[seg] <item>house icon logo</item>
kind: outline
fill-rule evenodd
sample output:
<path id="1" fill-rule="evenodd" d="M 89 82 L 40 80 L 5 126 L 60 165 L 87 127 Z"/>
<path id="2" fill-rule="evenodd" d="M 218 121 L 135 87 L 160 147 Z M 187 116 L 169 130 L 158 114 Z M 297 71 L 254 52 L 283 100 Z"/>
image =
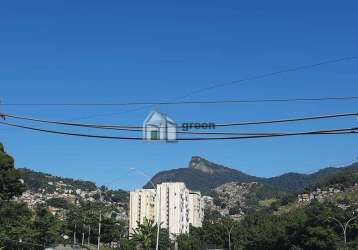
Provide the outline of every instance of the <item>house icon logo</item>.
<path id="1" fill-rule="evenodd" d="M 175 142 L 176 140 L 176 130 L 177 126 L 175 122 L 165 114 L 157 111 L 152 111 L 147 117 L 144 122 L 143 125 L 143 139 L 149 141 L 158 141 Z"/>

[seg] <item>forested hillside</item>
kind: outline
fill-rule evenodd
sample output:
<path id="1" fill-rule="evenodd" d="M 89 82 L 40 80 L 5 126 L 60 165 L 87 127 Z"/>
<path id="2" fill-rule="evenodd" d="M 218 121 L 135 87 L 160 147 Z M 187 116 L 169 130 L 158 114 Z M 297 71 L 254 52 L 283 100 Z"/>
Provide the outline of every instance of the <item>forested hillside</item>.
<path id="1" fill-rule="evenodd" d="M 264 185 L 270 192 L 268 196 L 276 195 L 277 193 L 296 192 L 303 191 L 305 188 L 332 176 L 345 169 L 358 169 L 358 163 L 342 168 L 338 168 L 330 167 L 323 169 L 311 174 L 289 173 L 280 176 L 268 178 L 255 177 L 244 173 L 238 170 L 226 167 L 209 161 L 200 157 L 193 157 L 189 163 L 188 168 L 182 168 L 159 172 L 151 179 L 153 183 L 172 182 L 178 181 L 185 183 L 187 187 L 193 190 L 198 190 L 206 193 L 219 186 L 229 182 L 258 182 Z M 150 187 L 150 185 L 146 183 L 145 187 Z"/>

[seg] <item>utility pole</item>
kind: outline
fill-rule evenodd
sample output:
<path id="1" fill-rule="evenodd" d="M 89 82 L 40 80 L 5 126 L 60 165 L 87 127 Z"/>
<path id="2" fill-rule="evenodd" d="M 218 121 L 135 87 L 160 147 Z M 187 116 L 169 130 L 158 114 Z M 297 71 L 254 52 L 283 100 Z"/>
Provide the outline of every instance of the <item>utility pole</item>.
<path id="1" fill-rule="evenodd" d="M 82 231 L 83 229 L 82 236 L 82 243 L 81 241 L 82 245 L 81 243 L 82 247 L 84 244 L 84 239 L 85 235 L 84 230 L 84 226 L 83 224 L 83 227 Z"/>
<path id="2" fill-rule="evenodd" d="M 102 210 L 100 206 L 99 222 L 98 227 L 98 239 L 97 250 L 100 250 L 100 244 L 101 230 L 101 226 L 102 214 Z M 100 205 L 101 207 L 102 197 L 101 191 L 99 188 L 100 200 Z"/>
<path id="3" fill-rule="evenodd" d="M 98 231 L 99 231 L 98 238 L 98 243 L 97 250 L 100 250 L 100 242 L 101 228 L 101 218 L 102 214 L 100 210 L 99 222 L 99 226 Z"/>
<path id="4" fill-rule="evenodd" d="M 87 241 L 88 245 L 90 245 L 91 235 L 90 237 L 91 231 L 91 218 L 92 216 L 90 215 L 93 215 L 93 210 L 90 210 L 90 212 L 88 216 L 89 216 L 88 231 L 88 237 Z M 91 207 L 91 202 L 90 205 Z"/>
<path id="5" fill-rule="evenodd" d="M 349 225 L 349 223 L 355 219 L 357 219 L 358 217 L 358 216 L 355 216 L 351 218 L 347 221 L 346 222 L 342 222 L 336 218 L 332 217 L 330 217 L 326 220 L 333 220 L 339 224 L 342 229 L 343 233 L 344 241 L 344 245 L 345 249 L 349 249 L 347 247 L 347 229 Z"/>
<path id="6" fill-rule="evenodd" d="M 90 245 L 90 237 L 91 227 L 89 223 L 88 230 L 88 245 Z"/>
<path id="7" fill-rule="evenodd" d="M 72 234 L 74 234 L 73 237 L 73 244 L 76 245 L 76 234 L 77 224 L 75 223 L 74 233 Z"/>

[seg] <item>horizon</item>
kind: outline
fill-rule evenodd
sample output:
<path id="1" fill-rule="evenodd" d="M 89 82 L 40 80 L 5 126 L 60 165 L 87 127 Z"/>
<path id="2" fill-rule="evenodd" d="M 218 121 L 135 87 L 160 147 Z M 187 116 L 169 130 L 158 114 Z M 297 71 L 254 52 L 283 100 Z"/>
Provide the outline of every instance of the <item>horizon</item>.
<path id="1" fill-rule="evenodd" d="M 347 167 L 356 163 L 358 163 L 358 159 L 356 159 L 351 161 L 343 163 L 325 166 L 321 168 L 314 169 L 313 171 L 307 172 L 285 172 L 278 175 L 272 176 L 266 176 L 252 175 L 248 173 L 244 172 L 241 171 L 243 173 L 252 176 L 262 178 L 272 178 L 281 176 L 287 174 L 300 174 L 309 175 L 314 174 L 322 170 L 330 168 L 338 168 L 336 169 Z M 71 179 L 81 181 L 86 181 L 93 182 L 97 186 L 99 187 L 103 184 L 87 179 L 75 178 L 68 176 L 60 176 L 52 173 L 37 171 L 29 168 L 23 167 L 16 167 L 19 169 L 27 169 L 27 170 L 39 172 L 44 174 L 48 174 L 52 176 Z M 129 192 L 134 190 L 141 189 L 149 182 L 147 181 L 141 186 L 130 189 L 115 188 L 114 186 L 104 184 L 102 185 L 112 190 L 121 190 Z M 210 162 L 218 165 L 222 167 L 224 167 L 235 170 L 239 171 L 241 170 L 239 169 L 228 166 L 221 165 L 220 163 L 213 162 L 209 159 L 203 158 L 199 156 L 191 156 L 194 157 L 199 157 Z M 191 168 L 188 166 L 184 167 L 174 168 L 176 169 L 180 169 Z M 175 170 L 173 169 L 165 169 L 164 171 Z M 151 176 L 149 176 L 151 180 L 155 175 Z M 157 174 L 160 172 L 156 173 Z"/>

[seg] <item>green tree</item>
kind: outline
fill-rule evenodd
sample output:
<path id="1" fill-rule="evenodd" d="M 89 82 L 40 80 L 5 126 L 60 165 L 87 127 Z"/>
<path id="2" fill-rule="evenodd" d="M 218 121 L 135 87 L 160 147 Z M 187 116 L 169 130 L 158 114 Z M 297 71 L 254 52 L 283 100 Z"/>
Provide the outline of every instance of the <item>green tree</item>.
<path id="1" fill-rule="evenodd" d="M 64 199 L 64 198 L 55 197 L 53 198 L 47 199 L 46 202 L 47 205 L 51 206 L 56 208 L 69 209 L 70 205 L 69 202 Z"/>
<path id="2" fill-rule="evenodd" d="M 12 201 L 0 201 L 0 246 L 4 247 L 4 249 L 9 250 L 17 249 L 18 242 L 21 240 L 25 242 L 26 241 L 32 241 L 33 234 L 34 232 L 32 228 L 32 218 L 33 214 L 28 208 L 26 204 L 16 202 Z"/>
<path id="3" fill-rule="evenodd" d="M 137 229 L 134 230 L 134 233 L 131 234 L 131 240 L 135 242 L 137 247 L 144 250 L 148 250 L 155 249 L 156 244 L 157 226 L 152 224 L 154 223 L 153 222 L 145 218 L 143 224 L 139 224 Z M 171 245 L 171 243 L 168 230 L 164 229 L 160 229 L 159 245 L 159 249 L 165 250 L 169 248 Z"/>
<path id="4" fill-rule="evenodd" d="M 42 206 L 38 206 L 35 210 L 35 216 L 33 224 L 34 235 L 33 238 L 38 244 L 43 244 L 47 246 L 62 241 L 61 234 L 61 225 L 60 221 L 55 218 L 48 210 L 46 207 Z"/>
<path id="5" fill-rule="evenodd" d="M 202 247 L 202 245 L 200 239 L 197 238 L 188 234 L 182 234 L 177 237 L 178 247 L 181 250 L 194 250 L 201 249 Z"/>
<path id="6" fill-rule="evenodd" d="M 102 222 L 101 235 L 101 241 L 107 243 L 109 243 L 113 241 L 120 242 L 120 240 L 123 234 L 124 224 L 125 223 L 119 223 L 115 220 L 112 218 L 104 218 Z"/>
<path id="7" fill-rule="evenodd" d="M 5 200 L 9 200 L 14 197 L 16 196 L 20 196 L 24 191 L 25 190 L 25 186 L 20 182 L 20 176 L 21 178 L 19 171 L 14 168 L 14 159 L 6 153 L 2 144 L 0 142 L 0 199 Z"/>
<path id="8" fill-rule="evenodd" d="M 136 249 L 136 242 L 132 240 L 126 238 L 122 238 L 124 239 L 121 239 L 120 244 L 122 250 L 131 250 Z"/>
<path id="9" fill-rule="evenodd" d="M 131 236 L 133 241 L 137 243 L 137 245 L 143 249 L 144 250 L 150 250 L 153 243 L 152 241 L 153 239 L 152 235 L 153 236 L 154 235 L 156 231 L 154 226 L 153 226 L 151 221 L 145 218 L 143 224 L 139 224 L 138 228 L 134 230 L 134 232 Z"/>

